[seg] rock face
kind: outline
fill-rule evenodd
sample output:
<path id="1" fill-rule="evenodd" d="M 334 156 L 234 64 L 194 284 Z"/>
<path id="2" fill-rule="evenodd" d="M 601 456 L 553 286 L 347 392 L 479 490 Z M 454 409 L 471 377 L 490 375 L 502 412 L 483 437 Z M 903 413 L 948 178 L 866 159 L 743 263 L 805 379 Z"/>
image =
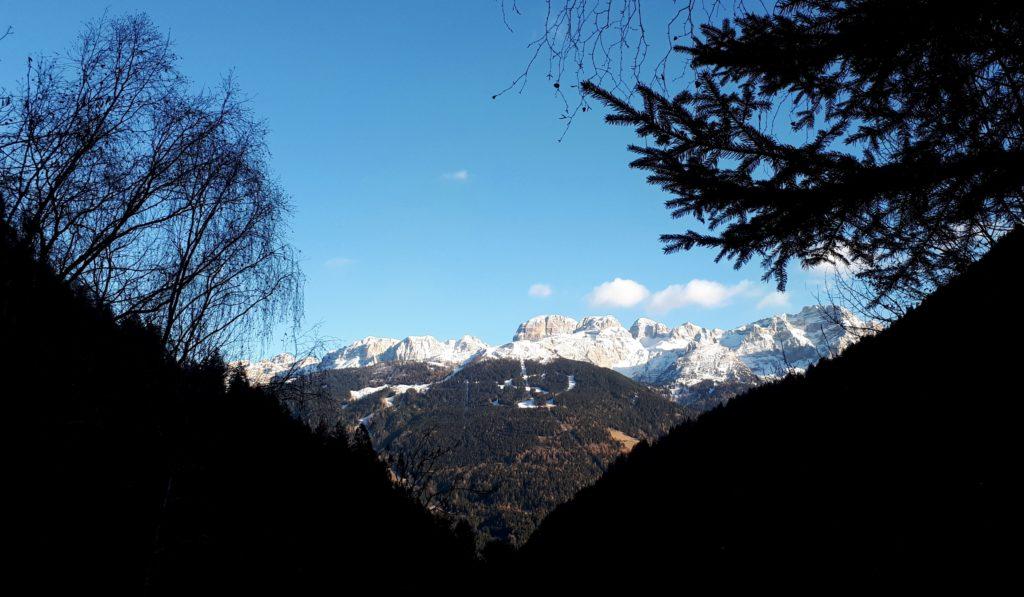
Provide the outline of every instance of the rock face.
<path id="1" fill-rule="evenodd" d="M 672 331 L 667 325 L 645 318 L 641 318 L 636 320 L 630 328 L 630 334 L 636 339 L 646 346 L 652 343 L 668 337 Z"/>
<path id="2" fill-rule="evenodd" d="M 639 365 L 648 359 L 647 350 L 613 316 L 585 317 L 571 330 L 547 335 L 536 340 L 521 340 L 489 349 L 485 354 L 486 358 L 547 362 L 559 358 L 583 361 L 603 367 L 618 369 Z"/>
<path id="3" fill-rule="evenodd" d="M 381 361 L 409 361 L 443 365 L 459 365 L 470 360 L 487 348 L 487 344 L 480 339 L 467 335 L 458 340 L 449 340 L 442 342 L 431 336 L 410 336 L 399 342 L 387 350 L 381 357 Z"/>
<path id="4" fill-rule="evenodd" d="M 562 334 L 568 334 L 574 332 L 579 324 L 576 320 L 562 315 L 547 315 L 535 317 L 521 324 L 513 337 L 513 341 L 536 341 L 551 336 Z"/>
<path id="5" fill-rule="evenodd" d="M 871 328 L 847 310 L 837 307 L 809 306 L 794 314 L 781 314 L 727 330 L 705 328 L 688 322 L 674 328 L 650 319 L 640 318 L 627 330 L 612 316 L 588 316 L 580 321 L 560 315 L 537 316 L 519 325 L 511 343 L 492 347 L 472 335 L 444 342 L 431 336 L 412 336 L 402 339 L 367 337 L 326 355 L 317 364 L 307 359 L 299 363 L 290 354 L 255 363 L 243 362 L 252 379 L 262 384 L 289 370 L 301 372 L 362 367 L 389 362 L 417 362 L 458 368 L 479 359 L 505 359 L 546 363 L 561 358 L 585 362 L 615 370 L 647 384 L 670 387 L 678 396 L 688 387 L 712 388 L 723 383 L 736 390 L 790 373 L 802 371 L 820 359 L 836 355 Z"/>
<path id="6" fill-rule="evenodd" d="M 369 366 L 381 362 L 382 355 L 399 343 L 398 339 L 369 336 L 324 356 L 320 364 L 320 369 L 336 369 Z"/>

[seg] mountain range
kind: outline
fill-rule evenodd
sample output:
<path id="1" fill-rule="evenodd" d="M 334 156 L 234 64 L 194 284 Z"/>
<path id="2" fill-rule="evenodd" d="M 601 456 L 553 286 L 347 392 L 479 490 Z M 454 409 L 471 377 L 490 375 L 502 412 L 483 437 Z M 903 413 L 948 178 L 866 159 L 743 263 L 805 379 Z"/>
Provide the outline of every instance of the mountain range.
<path id="1" fill-rule="evenodd" d="M 878 328 L 872 323 L 865 323 L 848 310 L 833 306 L 806 306 L 797 313 L 776 315 L 726 330 L 687 323 L 674 328 L 647 318 L 638 319 L 627 329 L 613 316 L 589 316 L 579 320 L 561 315 L 539 315 L 519 325 L 510 343 L 493 346 L 470 335 L 443 341 L 431 336 L 410 336 L 403 339 L 368 336 L 320 357 L 299 358 L 283 353 L 265 361 L 236 361 L 256 383 L 322 371 L 366 367 L 382 363 L 420 363 L 456 369 L 476 361 L 492 359 L 545 363 L 558 359 L 579 361 L 614 370 L 640 382 L 669 389 L 676 400 L 686 402 L 696 394 L 709 392 L 720 386 L 746 387 L 793 372 L 800 372 L 821 358 L 838 354 L 863 333 Z"/>

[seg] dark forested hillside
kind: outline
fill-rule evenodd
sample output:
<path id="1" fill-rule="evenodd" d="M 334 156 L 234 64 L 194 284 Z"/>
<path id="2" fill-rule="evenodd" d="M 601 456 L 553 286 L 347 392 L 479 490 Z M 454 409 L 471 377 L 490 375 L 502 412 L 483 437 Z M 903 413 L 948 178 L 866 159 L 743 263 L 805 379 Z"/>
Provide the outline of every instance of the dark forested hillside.
<path id="1" fill-rule="evenodd" d="M 481 360 L 447 376 L 418 363 L 401 364 L 386 363 L 364 368 L 327 371 L 295 379 L 284 387 L 285 402 L 313 426 L 366 425 L 375 448 L 388 457 L 397 476 L 417 493 L 424 502 L 467 520 L 486 537 L 521 544 L 549 511 L 598 478 L 619 454 L 631 448 L 638 441 L 656 439 L 684 417 L 698 413 L 698 407 L 680 407 L 660 392 L 613 371 L 582 362 L 560 359 L 547 363 L 500 360 Z"/>
<path id="2" fill-rule="evenodd" d="M 0 323 L 8 442 L 6 488 L 15 505 L 8 513 L 7 543 L 15 549 L 16 559 L 7 564 L 27 581 L 29 594 L 54 594 L 60 587 L 74 587 L 77 592 L 149 594 L 244 593 L 250 590 L 287 589 L 288 594 L 340 589 L 359 577 L 378 577 L 385 571 L 401 570 L 403 575 L 391 581 L 425 585 L 440 575 L 465 574 L 473 556 L 473 538 L 463 526 L 457 534 L 394 486 L 363 435 L 315 434 L 286 413 L 275 398 L 236 379 L 226 387 L 224 366 L 218 361 L 182 368 L 164 351 L 156 334 L 135 325 L 114 325 L 111 315 L 60 282 L 4 236 L 0 251 Z"/>
<path id="3" fill-rule="evenodd" d="M 840 586 L 901 580 L 930 584 L 962 579 L 977 585 L 1010 575 L 1017 567 L 1021 495 L 1015 486 L 1021 471 L 1019 364 L 1022 356 L 1017 294 L 1024 253 L 1024 231 L 1018 229 L 1000 241 L 992 252 L 883 333 L 859 342 L 837 359 L 816 365 L 806 374 L 760 387 L 676 429 L 652 446 L 641 445 L 597 482 L 551 514 L 518 556 L 529 566 L 555 561 L 567 577 L 578 579 L 597 562 L 611 558 L 614 570 L 671 570 L 676 585 L 780 582 L 787 585 Z"/>

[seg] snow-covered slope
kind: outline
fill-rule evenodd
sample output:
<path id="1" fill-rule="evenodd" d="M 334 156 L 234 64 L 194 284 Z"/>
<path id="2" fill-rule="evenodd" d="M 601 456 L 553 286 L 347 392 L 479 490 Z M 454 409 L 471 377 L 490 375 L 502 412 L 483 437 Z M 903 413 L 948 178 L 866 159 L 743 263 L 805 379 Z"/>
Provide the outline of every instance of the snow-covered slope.
<path id="1" fill-rule="evenodd" d="M 759 377 L 781 376 L 792 369 L 803 370 L 820 359 L 836 355 L 858 337 L 857 331 L 865 329 L 865 324 L 847 310 L 836 308 L 806 307 L 796 314 L 771 317 L 738 327 L 723 334 L 719 343 L 737 354 L 744 363 Z"/>
<path id="2" fill-rule="evenodd" d="M 431 336 L 410 336 L 388 349 L 381 357 L 381 361 L 410 361 L 444 365 L 459 365 L 473 359 L 489 347 L 486 343 L 477 338 L 467 335 L 457 340 L 440 341 Z"/>
<path id="3" fill-rule="evenodd" d="M 628 330 L 612 316 L 591 316 L 578 321 L 558 314 L 535 317 L 520 325 L 511 343 L 493 347 L 472 336 L 443 341 L 430 336 L 413 336 L 402 339 L 367 337 L 325 355 L 316 365 L 308 359 L 298 361 L 288 354 L 255 363 L 241 362 L 252 379 L 262 383 L 288 370 L 308 371 L 363 367 L 383 362 L 418 362 L 457 367 L 478 359 L 505 359 L 546 362 L 559 358 L 583 361 L 616 370 L 645 383 L 678 389 L 709 384 L 749 385 L 796 371 L 802 371 L 819 359 L 837 354 L 870 327 L 843 308 L 810 306 L 794 314 L 784 314 L 762 319 L 730 330 L 710 329 L 687 323 L 674 328 L 647 318 L 638 319 Z"/>
<path id="4" fill-rule="evenodd" d="M 444 365 L 458 365 L 471 359 L 489 346 L 480 339 L 467 335 L 458 340 L 449 340 L 442 342 L 431 336 L 411 336 L 402 340 L 369 336 L 329 353 L 321 360 L 319 370 L 338 369 L 370 366 L 382 362 L 400 362 L 404 361 L 423 362 Z"/>
<path id="5" fill-rule="evenodd" d="M 533 340 L 516 340 L 511 343 L 488 349 L 483 357 L 546 362 L 558 358 L 585 361 L 602 367 L 619 369 L 639 365 L 649 358 L 648 351 L 613 316 L 585 317 L 570 333 L 564 326 L 548 333 L 535 334 Z M 529 323 L 520 326 L 520 330 Z"/>

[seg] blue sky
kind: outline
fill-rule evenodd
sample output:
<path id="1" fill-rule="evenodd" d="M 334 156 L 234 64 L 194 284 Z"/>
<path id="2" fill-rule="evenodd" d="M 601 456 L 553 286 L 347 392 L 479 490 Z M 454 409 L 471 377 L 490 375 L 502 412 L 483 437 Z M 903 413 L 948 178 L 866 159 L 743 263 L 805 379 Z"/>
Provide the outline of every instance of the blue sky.
<path id="1" fill-rule="evenodd" d="M 674 326 L 686 321 L 725 328 L 813 302 L 817 275 L 794 269 L 787 298 L 773 295 L 755 265 L 736 271 L 706 250 L 668 256 L 661 254 L 658 234 L 686 229 L 688 221 L 672 221 L 662 204 L 668 197 L 627 167 L 632 130 L 603 125 L 600 112 L 581 115 L 561 143 L 560 103 L 539 73 L 530 80 L 524 93 L 490 99 L 524 68 L 530 34 L 531 2 L 519 2 L 524 13 L 514 34 L 505 29 L 496 2 L 428 3 L 246 2 L 0 1 L 0 26 L 10 25 L 15 33 L 0 44 L 0 84 L 6 85 L 23 72 L 26 54 L 60 52 L 72 42 L 83 22 L 103 14 L 144 11 L 173 38 L 182 71 L 199 84 L 215 85 L 230 70 L 258 113 L 269 125 L 273 169 L 294 203 L 293 242 L 301 251 L 307 276 L 306 321 L 334 343 L 345 343 L 366 335 L 396 336 L 429 334 L 444 338 L 473 334 L 493 343 L 508 341 L 520 321 L 543 313 L 616 315 L 626 326 L 639 316 L 649 316 Z"/>

